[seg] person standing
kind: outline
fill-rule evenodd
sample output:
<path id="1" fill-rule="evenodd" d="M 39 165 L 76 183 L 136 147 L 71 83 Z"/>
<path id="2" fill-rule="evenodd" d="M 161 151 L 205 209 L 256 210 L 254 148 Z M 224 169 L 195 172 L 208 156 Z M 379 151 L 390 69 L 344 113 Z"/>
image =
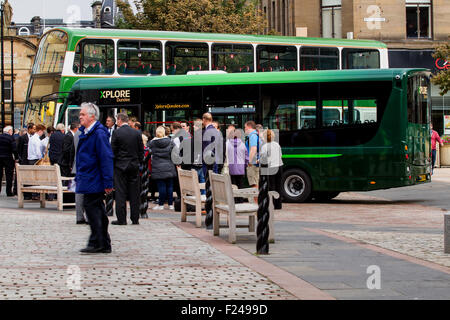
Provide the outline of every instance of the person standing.
<path id="1" fill-rule="evenodd" d="M 117 220 L 112 222 L 112 224 L 119 225 L 127 225 L 126 212 L 126 200 L 129 199 L 130 203 L 130 217 L 133 224 L 139 224 L 139 219 L 140 213 L 139 209 L 140 205 L 140 189 L 139 166 L 142 161 L 144 154 L 144 147 L 141 133 L 135 129 L 131 128 L 128 124 L 128 116 L 122 112 L 117 115 L 117 124 L 118 128 L 114 131 L 111 143 L 114 156 L 114 174 L 115 196 L 115 207 Z"/>
<path id="2" fill-rule="evenodd" d="M 78 123 L 72 123 L 69 127 L 68 132 L 64 136 L 62 146 L 62 151 L 58 160 L 58 163 L 61 169 L 61 175 L 67 177 L 72 177 L 72 169 L 74 161 L 75 156 L 75 152 L 74 137 L 78 129 Z"/>
<path id="3" fill-rule="evenodd" d="M 111 142 L 113 132 L 116 130 L 116 121 L 114 117 L 112 116 L 108 116 L 105 124 L 110 135 L 109 141 Z"/>
<path id="4" fill-rule="evenodd" d="M 202 119 L 203 124 L 204 128 L 202 145 L 203 157 L 204 162 L 203 167 L 204 176 L 208 175 L 207 168 L 206 159 L 206 155 L 208 151 L 212 151 L 211 157 L 214 157 L 213 162 L 213 173 L 219 173 L 219 165 L 223 165 L 223 142 L 221 139 L 221 135 L 217 128 L 213 125 L 213 119 L 212 114 L 208 112 L 203 114 Z M 211 143 L 215 147 L 211 148 Z"/>
<path id="5" fill-rule="evenodd" d="M 171 158 L 172 149 L 174 148 L 174 144 L 170 137 L 165 136 L 165 127 L 159 126 L 156 130 L 156 137 L 150 141 L 149 146 L 152 157 L 152 169 L 151 178 L 156 181 L 159 195 L 158 204 L 152 209 L 157 210 L 163 210 L 166 199 L 168 200 L 169 209 L 174 210 L 173 201 L 173 180 L 176 176 L 176 170 Z"/>
<path id="6" fill-rule="evenodd" d="M 227 162 L 232 184 L 236 185 L 240 190 L 243 186 L 243 182 L 248 161 L 248 152 L 243 141 L 241 139 L 241 131 L 240 130 L 228 130 L 228 137 L 226 145 Z"/>
<path id="7" fill-rule="evenodd" d="M 433 125 L 434 124 L 430 123 L 431 135 L 432 157 L 432 171 L 431 173 L 433 174 L 435 164 L 436 160 L 436 154 L 437 147 L 436 145 L 438 141 L 441 147 L 442 145 L 443 147 L 443 142 L 438 133 L 436 132 L 438 131 L 433 130 Z"/>
<path id="8" fill-rule="evenodd" d="M 60 123 L 56 126 L 56 128 L 55 132 L 50 135 L 49 142 L 50 145 L 48 151 L 50 161 L 51 165 L 57 164 L 63 152 L 63 146 L 65 135 L 65 128 L 64 124 Z"/>
<path id="9" fill-rule="evenodd" d="M 87 224 L 89 223 L 87 219 L 85 214 L 86 212 L 84 206 L 84 194 L 78 193 L 76 193 L 76 188 L 75 190 L 75 194 L 76 214 L 76 224 Z M 75 177 L 76 175 L 76 159 L 75 155 L 77 154 L 79 139 L 81 132 L 78 128 L 78 124 L 75 124 L 77 129 L 77 130 L 73 132 L 72 131 L 73 135 L 74 157 L 71 165 L 72 169 L 71 171 L 71 175 Z"/>
<path id="10" fill-rule="evenodd" d="M 44 156 L 45 148 L 46 147 L 43 148 L 45 141 L 43 144 L 41 138 L 44 134 L 44 132 L 46 129 L 44 125 L 40 124 L 39 124 L 37 125 L 36 126 L 36 132 L 30 137 L 28 145 L 28 163 L 29 165 L 33 165 Z"/>
<path id="11" fill-rule="evenodd" d="M 270 130 L 266 130 L 264 135 L 267 142 L 261 146 L 261 154 L 266 156 L 267 162 L 267 170 L 268 177 L 269 191 L 276 191 L 281 195 L 280 191 L 281 191 L 282 171 L 283 164 L 282 157 L 282 152 L 281 148 L 279 144 L 275 139 L 275 135 L 274 131 L 269 129 Z M 282 207 L 281 196 L 278 199 L 274 199 L 274 209 L 281 209 Z"/>
<path id="12" fill-rule="evenodd" d="M 3 170 L 5 171 L 6 179 L 6 196 L 10 197 L 14 196 L 13 189 L 13 180 L 15 160 L 18 160 L 18 155 L 15 140 L 13 136 L 13 128 L 10 126 L 6 126 L 0 136 L 0 191 L 1 193 L 2 186 Z"/>
<path id="13" fill-rule="evenodd" d="M 256 125 L 254 121 L 247 121 L 244 126 L 245 130 L 245 133 L 248 134 L 246 143 L 246 147 L 249 154 L 249 161 L 247 169 L 247 177 L 250 187 L 258 188 L 259 180 L 259 157 L 260 147 L 261 143 L 258 131 L 256 129 Z"/>
<path id="14" fill-rule="evenodd" d="M 100 113 L 98 107 L 92 103 L 82 103 L 80 113 L 80 134 L 76 156 L 76 193 L 84 194 L 84 206 L 91 230 L 91 234 L 88 241 L 87 247 L 80 250 L 81 253 L 111 253 L 111 240 L 108 231 L 108 226 L 109 222 L 106 213 L 104 201 L 105 193 L 110 194 L 113 190 L 113 155 L 109 139 L 109 134 L 106 128 L 98 121 Z"/>
<path id="15" fill-rule="evenodd" d="M 29 139 L 34 135 L 35 131 L 35 127 L 34 123 L 28 123 L 27 128 L 27 133 L 19 137 L 18 142 L 18 146 L 17 144 L 19 159 L 19 164 L 24 165 L 28 165 L 28 149 Z"/>

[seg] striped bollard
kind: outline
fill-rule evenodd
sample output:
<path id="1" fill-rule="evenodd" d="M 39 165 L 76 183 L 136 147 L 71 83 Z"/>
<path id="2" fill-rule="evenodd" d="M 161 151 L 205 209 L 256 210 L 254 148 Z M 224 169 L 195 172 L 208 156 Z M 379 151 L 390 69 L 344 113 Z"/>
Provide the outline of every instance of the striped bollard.
<path id="1" fill-rule="evenodd" d="M 107 216 L 113 216 L 113 211 L 114 195 L 114 191 L 106 195 L 105 201 L 106 203 L 106 212 Z"/>
<path id="2" fill-rule="evenodd" d="M 267 171 L 267 165 L 265 165 L 260 167 L 259 187 L 258 202 L 257 221 L 258 219 L 257 228 L 257 242 L 256 244 L 257 254 L 269 254 L 269 221 L 270 217 L 269 206 L 269 191 Z"/>
<path id="3" fill-rule="evenodd" d="M 207 170 L 205 178 L 205 187 L 206 195 L 205 208 L 206 214 L 205 221 L 206 229 L 211 230 L 213 229 L 213 216 L 212 199 L 212 195 L 210 179 L 209 172 L 211 170 L 213 170 L 213 165 L 207 165 Z"/>
<path id="4" fill-rule="evenodd" d="M 148 200 L 149 182 L 149 178 L 150 172 L 149 171 L 148 164 L 150 160 L 151 155 L 150 152 L 144 158 L 143 166 L 141 174 L 141 184 L 140 205 L 140 212 L 141 218 L 148 218 L 147 212 L 148 206 Z"/>

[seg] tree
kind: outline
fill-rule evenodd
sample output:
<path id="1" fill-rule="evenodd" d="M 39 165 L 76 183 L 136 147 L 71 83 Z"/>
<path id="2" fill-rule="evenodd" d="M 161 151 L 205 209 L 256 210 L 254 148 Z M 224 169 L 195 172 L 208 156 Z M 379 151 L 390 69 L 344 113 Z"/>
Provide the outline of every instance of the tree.
<path id="1" fill-rule="evenodd" d="M 435 52 L 432 57 L 436 59 L 440 59 L 443 61 L 447 61 L 447 68 L 440 71 L 432 77 L 432 82 L 440 87 L 440 95 L 445 95 L 450 89 L 450 69 L 449 71 L 450 63 L 450 43 L 446 43 L 441 45 L 437 47 Z"/>
<path id="2" fill-rule="evenodd" d="M 134 0 L 138 12 L 134 14 L 129 4 L 121 0 L 117 0 L 117 5 L 121 10 L 123 14 L 123 18 L 118 24 L 119 28 L 152 30 L 173 31 L 198 32 L 221 33 L 258 34 L 262 34 L 266 25 L 266 19 L 258 8 L 258 1 L 232 0 Z"/>

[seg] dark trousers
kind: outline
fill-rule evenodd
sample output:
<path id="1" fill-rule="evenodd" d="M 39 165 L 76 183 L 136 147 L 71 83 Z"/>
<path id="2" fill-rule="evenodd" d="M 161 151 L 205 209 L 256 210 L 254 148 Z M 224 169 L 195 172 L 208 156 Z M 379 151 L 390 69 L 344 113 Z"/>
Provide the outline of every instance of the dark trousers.
<path id="1" fill-rule="evenodd" d="M 432 152 L 432 173 L 433 173 L 435 165 L 436 159 L 436 149 L 433 149 Z"/>
<path id="2" fill-rule="evenodd" d="M 243 183 L 244 175 L 230 175 L 231 181 L 232 184 L 237 186 L 240 190 L 243 186 Z M 235 203 L 243 203 L 244 201 L 245 200 L 241 197 L 234 197 Z"/>
<path id="3" fill-rule="evenodd" d="M 140 181 L 139 174 L 138 170 L 122 170 L 115 167 L 114 176 L 116 213 L 116 215 L 119 222 L 124 223 L 126 222 L 126 202 L 128 198 L 130 205 L 130 217 L 133 222 L 139 222 L 140 206 Z"/>
<path id="4" fill-rule="evenodd" d="M 12 191 L 13 186 L 14 166 L 14 160 L 11 158 L 0 158 L 0 191 L 1 193 L 2 186 L 1 181 L 2 183 L 3 175 L 3 170 L 5 171 L 6 181 L 6 192 L 7 196 L 12 196 L 13 194 L 13 189 Z"/>
<path id="5" fill-rule="evenodd" d="M 173 178 L 169 178 L 167 179 L 158 179 L 156 180 L 158 188 L 159 198 L 159 206 L 163 206 L 167 198 L 168 204 L 169 206 L 174 204 L 173 203 Z"/>
<path id="6" fill-rule="evenodd" d="M 279 167 L 277 172 L 274 174 L 268 176 L 269 191 L 275 191 L 279 193 L 280 197 L 277 199 L 273 198 L 274 208 L 277 209 L 281 209 L 282 207 L 281 194 L 281 184 L 282 174 L 283 172 L 282 167 Z"/>
<path id="7" fill-rule="evenodd" d="M 88 247 L 111 249 L 111 240 L 108 231 L 108 227 L 109 221 L 106 213 L 104 201 L 104 193 L 97 193 L 93 194 L 85 194 L 83 202 L 86 213 L 87 218 L 91 229 L 91 234 L 88 241 Z"/>

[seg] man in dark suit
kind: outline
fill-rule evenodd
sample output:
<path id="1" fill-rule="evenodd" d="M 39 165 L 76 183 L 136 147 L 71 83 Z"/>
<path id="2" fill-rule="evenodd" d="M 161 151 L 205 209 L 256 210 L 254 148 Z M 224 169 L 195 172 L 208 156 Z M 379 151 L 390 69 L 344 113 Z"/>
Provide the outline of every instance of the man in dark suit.
<path id="1" fill-rule="evenodd" d="M 35 132 L 35 127 L 34 123 L 28 123 L 27 128 L 28 132 L 25 134 L 19 137 L 18 142 L 18 146 L 17 146 L 19 158 L 19 163 L 22 165 L 28 165 L 28 147 L 29 139 Z"/>
<path id="2" fill-rule="evenodd" d="M 144 151 L 142 136 L 139 132 L 128 125 L 128 115 L 121 113 L 117 115 L 117 124 L 118 128 L 113 133 L 111 141 L 111 145 L 114 155 L 114 176 L 115 196 L 117 221 L 113 221 L 112 224 L 121 225 L 127 224 L 126 217 L 126 200 L 129 199 L 131 211 L 130 216 L 133 224 L 139 224 L 140 189 L 139 168 L 140 163 L 143 159 Z"/>
<path id="3" fill-rule="evenodd" d="M 107 129 L 110 135 L 109 141 L 111 144 L 111 140 L 113 132 L 117 129 L 116 122 L 115 118 L 112 116 L 108 116 L 106 120 L 105 126 Z"/>
<path id="4" fill-rule="evenodd" d="M 63 149 L 63 144 L 65 133 L 65 128 L 64 124 L 60 123 L 56 126 L 56 130 L 50 135 L 49 142 L 49 150 L 48 152 L 51 165 L 58 163 L 59 159 L 61 156 Z"/>
<path id="5" fill-rule="evenodd" d="M 58 163 L 61 169 L 61 175 L 67 177 L 73 176 L 72 172 L 72 168 L 74 161 L 75 155 L 74 136 L 78 129 L 78 123 L 72 123 L 69 128 L 69 131 L 65 135 L 63 141 L 62 148 L 62 152 L 59 158 Z"/>
<path id="6" fill-rule="evenodd" d="M 10 125 L 4 128 L 3 132 L 0 136 L 0 193 L 2 188 L 1 182 L 3 177 L 3 169 L 5 169 L 6 179 L 6 193 L 9 198 L 14 195 L 12 190 L 13 184 L 13 178 L 15 159 L 17 160 L 18 158 L 17 150 L 15 140 L 13 136 L 13 129 Z"/>

